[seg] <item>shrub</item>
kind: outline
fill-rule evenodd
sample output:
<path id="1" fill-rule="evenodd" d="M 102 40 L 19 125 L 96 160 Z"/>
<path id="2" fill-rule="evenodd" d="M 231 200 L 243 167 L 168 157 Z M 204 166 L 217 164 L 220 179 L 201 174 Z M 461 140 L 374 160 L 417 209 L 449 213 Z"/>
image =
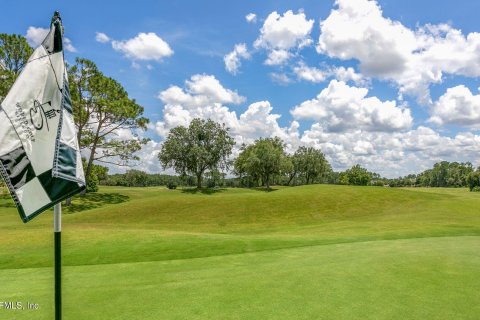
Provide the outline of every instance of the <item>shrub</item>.
<path id="1" fill-rule="evenodd" d="M 167 183 L 167 188 L 171 190 L 177 189 L 175 188 L 177 187 L 176 183 L 175 183 L 171 181 Z"/>

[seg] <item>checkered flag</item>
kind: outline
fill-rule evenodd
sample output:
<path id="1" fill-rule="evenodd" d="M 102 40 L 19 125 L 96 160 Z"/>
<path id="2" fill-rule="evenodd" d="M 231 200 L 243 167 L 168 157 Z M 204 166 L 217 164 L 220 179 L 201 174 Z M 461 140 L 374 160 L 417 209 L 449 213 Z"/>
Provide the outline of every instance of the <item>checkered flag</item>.
<path id="1" fill-rule="evenodd" d="M 0 106 L 0 172 L 8 187 L 23 221 L 27 222 L 40 213 L 67 198 L 72 196 L 85 188 L 85 181 L 73 116 L 66 69 L 64 62 L 62 36 L 63 32 L 60 17 L 54 17 L 49 34 L 32 55 L 6 97 Z"/>

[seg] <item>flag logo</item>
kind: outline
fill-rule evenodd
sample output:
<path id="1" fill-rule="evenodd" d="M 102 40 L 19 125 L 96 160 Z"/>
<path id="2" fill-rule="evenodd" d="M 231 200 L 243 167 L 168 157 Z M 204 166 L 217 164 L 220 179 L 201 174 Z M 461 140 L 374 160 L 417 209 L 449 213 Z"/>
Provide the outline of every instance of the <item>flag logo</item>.
<path id="1" fill-rule="evenodd" d="M 37 215 L 52 206 L 84 189 L 85 181 L 72 111 L 67 72 L 65 67 L 62 44 L 62 28 L 60 18 L 52 20 L 50 32 L 42 43 L 34 52 L 0 106 L 0 173 L 7 185 L 23 221 L 28 222 Z"/>

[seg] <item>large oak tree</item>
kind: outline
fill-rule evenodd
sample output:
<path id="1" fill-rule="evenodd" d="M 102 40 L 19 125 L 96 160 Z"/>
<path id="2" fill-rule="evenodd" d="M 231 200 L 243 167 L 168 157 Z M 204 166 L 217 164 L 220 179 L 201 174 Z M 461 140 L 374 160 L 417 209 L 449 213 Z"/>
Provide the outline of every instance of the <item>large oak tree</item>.
<path id="1" fill-rule="evenodd" d="M 197 188 L 201 188 L 204 175 L 208 172 L 215 172 L 219 170 L 228 170 L 229 164 L 229 158 L 235 143 L 233 138 L 229 136 L 229 129 L 209 119 L 205 120 L 196 118 L 192 120 L 188 127 L 182 126 L 176 127 L 171 130 L 162 146 L 158 157 L 164 169 L 173 168 L 178 174 L 185 175 L 189 174 L 195 176 L 197 180 Z"/>

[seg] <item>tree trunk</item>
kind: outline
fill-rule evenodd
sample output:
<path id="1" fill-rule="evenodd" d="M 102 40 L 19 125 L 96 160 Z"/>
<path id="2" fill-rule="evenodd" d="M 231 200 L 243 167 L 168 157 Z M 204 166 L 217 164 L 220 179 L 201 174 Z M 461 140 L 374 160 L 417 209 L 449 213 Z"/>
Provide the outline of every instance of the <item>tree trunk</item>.
<path id="1" fill-rule="evenodd" d="M 289 186 L 292 181 L 296 175 L 296 171 L 295 173 L 291 174 L 289 178 L 289 180 L 287 184 Z"/>
<path id="2" fill-rule="evenodd" d="M 197 173 L 197 189 L 201 189 L 202 187 L 202 173 Z"/>
<path id="3" fill-rule="evenodd" d="M 270 189 L 269 182 L 269 176 L 267 175 L 265 180 L 267 189 L 268 191 Z"/>

